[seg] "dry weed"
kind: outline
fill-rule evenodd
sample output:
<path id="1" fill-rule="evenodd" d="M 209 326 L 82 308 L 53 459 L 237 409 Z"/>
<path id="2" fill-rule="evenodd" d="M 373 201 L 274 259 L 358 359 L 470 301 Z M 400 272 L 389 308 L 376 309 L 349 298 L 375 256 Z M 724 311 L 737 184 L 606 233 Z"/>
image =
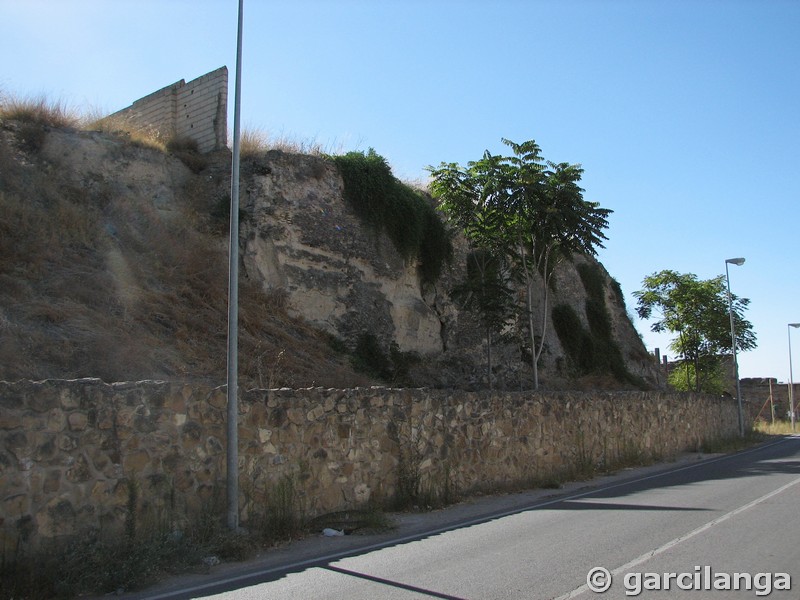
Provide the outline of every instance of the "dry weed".
<path id="1" fill-rule="evenodd" d="M 796 432 L 800 432 L 800 425 L 796 423 L 795 432 L 792 431 L 791 421 L 777 420 L 773 423 L 758 419 L 754 424 L 754 429 L 756 432 L 768 435 L 788 435 Z"/>
<path id="2" fill-rule="evenodd" d="M 62 171 L 69 163 L 44 169 L 35 153 L 24 155 L 17 150 L 16 126 L 0 130 L 0 306 L 2 310 L 0 345 L 0 379 L 98 376 L 109 381 L 148 378 L 192 378 L 224 383 L 226 370 L 228 249 L 224 238 L 203 228 L 204 219 L 196 211 L 209 210 L 227 184 L 204 175 L 191 178 L 169 213 L 156 209 L 151 198 L 111 192 L 125 180 L 104 186 L 81 186 L 82 177 Z M 347 356 L 332 350 L 326 336 L 287 314 L 286 297 L 279 293 L 267 294 L 242 274 L 240 281 L 240 381 L 243 388 L 258 386 L 267 380 L 280 385 L 344 387 L 368 383 L 366 377 L 352 373 Z M 109 120 L 93 126 L 109 131 L 123 131 L 122 125 Z M 137 160 L 121 146 L 115 160 Z"/>
<path id="3" fill-rule="evenodd" d="M 58 100 L 54 101 L 43 95 L 36 97 L 18 97 L 3 95 L 0 99 L 0 118 L 18 121 L 22 123 L 32 123 L 57 128 L 67 128 L 78 127 L 80 120 L 79 114 L 77 110 L 67 105 L 64 101 Z"/>
<path id="4" fill-rule="evenodd" d="M 325 145 L 315 139 L 300 139 L 285 134 L 273 135 L 264 129 L 256 127 L 243 129 L 240 135 L 240 153 L 243 158 L 250 158 L 262 155 L 271 150 L 276 150 L 293 154 L 302 154 L 318 156 L 326 154 L 335 154 L 340 153 L 342 149 L 336 143 Z"/>

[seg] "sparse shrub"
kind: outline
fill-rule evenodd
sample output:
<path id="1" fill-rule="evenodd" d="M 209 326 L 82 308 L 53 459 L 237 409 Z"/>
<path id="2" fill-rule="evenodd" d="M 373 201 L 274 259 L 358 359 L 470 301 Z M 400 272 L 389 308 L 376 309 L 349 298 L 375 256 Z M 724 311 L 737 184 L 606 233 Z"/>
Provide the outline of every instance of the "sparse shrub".
<path id="1" fill-rule="evenodd" d="M 397 510 L 404 510 L 419 506 L 421 479 L 419 468 L 420 460 L 413 445 L 409 443 L 401 445 L 398 457 L 396 487 L 393 502 L 393 508 Z"/>
<path id="2" fill-rule="evenodd" d="M 77 111 L 69 107 L 63 101 L 52 101 L 43 96 L 38 97 L 19 98 L 9 97 L 0 97 L 0 118 L 17 121 L 22 123 L 35 124 L 42 126 L 58 128 L 77 127 L 80 121 Z"/>
<path id="3" fill-rule="evenodd" d="M 276 150 L 294 154 L 320 155 L 324 152 L 322 145 L 314 139 L 302 140 L 285 135 L 271 135 L 266 130 L 259 128 L 244 128 L 240 133 L 240 154 L 242 158 L 249 159 L 261 156 L 272 150 Z M 228 145 L 232 147 L 232 141 L 229 141 Z"/>
<path id="4" fill-rule="evenodd" d="M 621 307 L 625 308 L 626 306 L 625 298 L 620 284 L 617 280 L 612 278 L 611 281 L 611 286 L 618 301 Z M 633 319 L 630 320 L 633 322 Z"/>
<path id="5" fill-rule="evenodd" d="M 267 491 L 267 499 L 265 507 L 265 516 L 264 525 L 266 535 L 271 539 L 280 540 L 293 538 L 302 528 L 302 513 L 299 509 L 299 499 L 296 487 L 295 478 L 291 475 L 284 475 L 272 486 Z"/>
<path id="6" fill-rule="evenodd" d="M 774 422 L 769 422 L 759 419 L 754 423 L 753 432 L 755 436 L 776 435 L 789 435 L 793 433 L 791 427 L 791 421 L 787 420 L 778 420 Z"/>
<path id="7" fill-rule="evenodd" d="M 243 129 L 240 133 L 239 143 L 240 155 L 243 158 L 251 158 L 265 154 L 270 148 L 268 137 L 264 131 L 259 129 Z"/>

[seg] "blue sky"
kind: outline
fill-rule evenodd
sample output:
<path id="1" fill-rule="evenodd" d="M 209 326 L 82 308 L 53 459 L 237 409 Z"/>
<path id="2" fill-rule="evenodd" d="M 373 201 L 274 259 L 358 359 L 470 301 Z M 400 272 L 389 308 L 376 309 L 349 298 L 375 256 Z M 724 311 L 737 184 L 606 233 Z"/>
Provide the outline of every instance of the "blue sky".
<path id="1" fill-rule="evenodd" d="M 399 178 L 425 179 L 425 166 L 478 159 L 485 149 L 502 152 L 501 138 L 537 141 L 548 159 L 583 164 L 585 197 L 613 210 L 601 261 L 623 287 L 631 313 L 644 276 L 667 268 L 708 278 L 725 273 L 725 258 L 744 256 L 748 262 L 730 270 L 732 291 L 752 300 L 748 315 L 758 337 L 759 349 L 739 355 L 741 376 L 789 378 L 787 323 L 800 321 L 797 255 L 800 191 L 797 144 L 800 139 L 800 0 L 530 0 L 245 0 L 242 125 L 341 151 L 372 148 L 388 158 Z M 237 0 L 0 0 L 0 91 L 22 96 L 44 94 L 77 107 L 113 111 L 148 93 L 182 78 L 190 80 L 225 64 L 234 73 Z M 651 334 L 647 323 L 635 322 L 648 347 L 666 349 L 669 339 Z M 800 357 L 800 330 L 793 330 L 793 354 Z M 800 379 L 800 362 L 796 362 L 795 379 Z"/>

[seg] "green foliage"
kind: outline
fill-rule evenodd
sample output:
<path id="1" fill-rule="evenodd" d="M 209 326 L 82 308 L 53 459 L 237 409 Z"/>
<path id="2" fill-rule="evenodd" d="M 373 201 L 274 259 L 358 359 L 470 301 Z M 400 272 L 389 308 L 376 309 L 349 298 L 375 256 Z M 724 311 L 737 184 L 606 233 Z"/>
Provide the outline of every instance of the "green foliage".
<path id="1" fill-rule="evenodd" d="M 514 306 L 513 291 L 509 284 L 509 275 L 503 259 L 486 250 L 475 250 L 467 256 L 466 278 L 451 290 L 451 296 L 466 309 L 474 312 L 486 332 L 487 342 L 487 378 L 490 389 L 492 386 L 492 368 L 491 353 L 493 336 L 501 333 L 513 316 Z"/>
<path id="2" fill-rule="evenodd" d="M 724 393 L 725 387 L 721 361 L 714 357 L 705 357 L 700 378 L 698 379 L 694 362 L 688 361 L 682 361 L 670 370 L 668 378 L 669 385 L 677 391 L 698 391 L 718 395 Z M 697 387 L 699 381 L 699 391 Z"/>
<path id="3" fill-rule="evenodd" d="M 421 231 L 418 252 L 419 263 L 418 268 L 421 280 L 426 283 L 432 283 L 437 281 L 445 264 L 451 261 L 453 254 L 451 235 L 440 217 L 427 201 L 422 198 L 421 213 Z"/>
<path id="4" fill-rule="evenodd" d="M 732 352 L 732 342 L 730 328 L 730 314 L 732 313 L 736 331 L 737 352 L 756 348 L 756 339 L 751 323 L 744 318 L 744 312 L 749 304 L 748 299 L 730 295 L 730 313 L 725 277 L 721 275 L 708 280 L 699 280 L 695 274 L 681 274 L 671 270 L 664 270 L 646 277 L 643 282 L 643 289 L 634 293 L 638 300 L 637 311 L 639 317 L 646 320 L 656 316 L 656 321 L 650 326 L 653 332 L 669 331 L 677 336 L 670 344 L 670 349 L 682 357 L 684 362 L 693 362 L 694 389 L 698 391 L 704 389 L 706 379 L 713 389 L 714 369 L 721 356 Z"/>
<path id="5" fill-rule="evenodd" d="M 617 280 L 612 278 L 611 281 L 612 290 L 613 290 L 618 301 L 623 308 L 627 307 L 624 295 L 620 284 Z"/>
<path id="6" fill-rule="evenodd" d="M 554 307 L 552 313 L 553 323 L 560 342 L 572 364 L 582 375 L 593 371 L 595 365 L 594 346 L 592 337 L 584 327 L 577 313 L 568 304 L 559 304 Z"/>
<path id="7" fill-rule="evenodd" d="M 580 375 L 595 374 L 612 374 L 620 381 L 638 384 L 639 382 L 627 371 L 622 354 L 612 335 L 611 322 L 605 302 L 605 278 L 598 264 L 582 263 L 577 268 L 587 294 L 585 309 L 589 327 L 588 332 L 571 306 L 563 304 L 554 307 L 552 316 L 557 335 L 573 366 Z"/>
<path id="8" fill-rule="evenodd" d="M 578 265 L 577 270 L 584 288 L 588 297 L 599 301 L 603 301 L 605 292 L 605 279 L 598 265 L 586 262 Z"/>
<path id="9" fill-rule="evenodd" d="M 449 233 L 434 209 L 420 193 L 396 179 L 385 159 L 371 149 L 366 153 L 354 152 L 332 157 L 344 181 L 344 198 L 361 220 L 376 231 L 386 233 L 399 253 L 406 259 L 418 259 L 420 279 L 427 284 L 437 280 L 443 267 L 452 257 L 452 246 Z"/>
<path id="10" fill-rule="evenodd" d="M 531 347 L 534 388 L 538 387 L 538 360 L 544 348 L 545 335 L 534 332 L 533 293 L 537 273 L 541 277 L 543 308 L 539 327 L 544 333 L 548 310 L 547 304 L 549 284 L 558 261 L 577 253 L 593 255 L 606 237 L 602 231 L 608 226 L 607 218 L 611 211 L 583 199 L 583 189 L 578 186 L 584 170 L 578 165 L 546 161 L 541 155 L 541 148 L 532 140 L 518 144 L 503 138 L 503 143 L 511 148 L 512 156 L 493 156 L 487 150 L 481 159 L 462 167 L 455 163 L 441 163 L 438 168 L 429 167 L 432 177 L 431 190 L 450 220 L 462 229 L 475 248 L 490 251 L 510 260 L 525 285 L 527 300 L 526 312 L 522 321 L 526 323 Z"/>

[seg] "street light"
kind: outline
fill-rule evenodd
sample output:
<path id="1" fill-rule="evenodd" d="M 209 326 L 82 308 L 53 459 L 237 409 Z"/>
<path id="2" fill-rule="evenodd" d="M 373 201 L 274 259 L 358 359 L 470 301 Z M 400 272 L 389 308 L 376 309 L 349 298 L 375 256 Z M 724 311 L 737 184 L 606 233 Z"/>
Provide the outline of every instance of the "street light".
<path id="1" fill-rule="evenodd" d="M 725 260 L 727 289 L 731 330 L 733 359 L 734 365 L 734 374 L 736 382 L 736 387 L 740 436 L 744 438 L 744 419 L 740 385 L 738 367 L 736 344 L 736 338 L 732 302 L 732 298 L 730 288 L 730 281 L 729 277 L 728 264 L 733 264 L 740 267 L 745 262 L 745 258 L 732 258 Z"/>
<path id="2" fill-rule="evenodd" d="M 238 277 L 239 243 L 240 139 L 240 113 L 243 13 L 243 0 L 239 0 L 238 11 L 237 45 L 234 104 L 234 122 L 231 179 L 229 262 L 228 315 L 228 333 L 227 354 L 226 469 L 227 521 L 229 529 L 236 531 L 239 525 L 238 450 Z"/>
<path id="3" fill-rule="evenodd" d="M 792 432 L 795 433 L 795 409 L 793 393 L 793 382 L 792 363 L 791 340 L 791 328 L 800 328 L 800 323 L 789 323 L 787 329 L 788 334 L 789 350 L 790 382 L 789 391 L 791 418 L 791 424 Z"/>

